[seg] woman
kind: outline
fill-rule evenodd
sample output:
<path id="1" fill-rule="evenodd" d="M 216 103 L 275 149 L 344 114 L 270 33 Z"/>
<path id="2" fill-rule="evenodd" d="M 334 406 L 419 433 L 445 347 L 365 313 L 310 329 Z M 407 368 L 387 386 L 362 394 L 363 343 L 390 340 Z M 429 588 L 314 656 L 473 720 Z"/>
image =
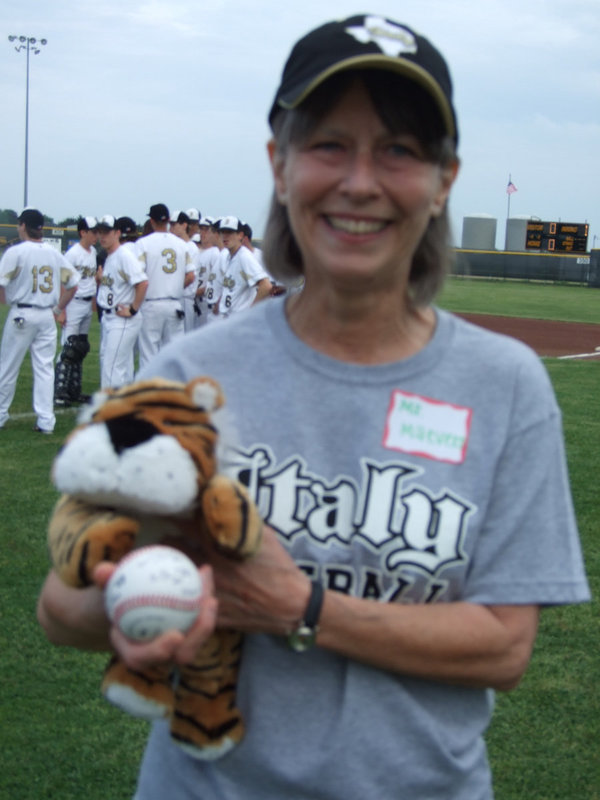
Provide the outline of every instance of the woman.
<path id="1" fill-rule="evenodd" d="M 263 303 L 217 330 L 209 329 L 166 348 L 145 372 L 183 380 L 204 372 L 222 381 L 240 438 L 230 469 L 247 482 L 268 524 L 259 557 L 234 569 L 216 556 L 211 558 L 218 608 L 216 623 L 246 631 L 238 699 L 248 724 L 245 741 L 227 757 L 209 764 L 194 762 L 171 745 L 164 725 L 155 725 L 141 771 L 136 800 L 160 798 L 385 798 L 487 800 L 493 796 L 483 736 L 491 714 L 494 690 L 516 687 L 532 654 L 540 605 L 585 601 L 588 595 L 567 484 L 559 412 L 546 375 L 537 358 L 521 344 L 474 327 L 430 305 L 447 264 L 447 199 L 457 172 L 457 127 L 447 66 L 431 44 L 406 27 L 377 17 L 360 16 L 322 26 L 297 43 L 289 58 L 269 118 L 275 136 L 269 147 L 276 189 L 264 243 L 266 266 L 276 279 L 304 276 L 303 292 Z M 89 590 L 85 611 L 63 611 L 66 594 L 51 574 L 40 600 L 40 618 L 53 641 L 107 646 L 99 590 Z M 112 642 L 131 665 L 188 658 L 213 624 L 215 600 L 189 637 L 170 633 L 148 645 L 133 645 L 112 631 Z M 100 586 L 112 567 L 97 571 Z"/>

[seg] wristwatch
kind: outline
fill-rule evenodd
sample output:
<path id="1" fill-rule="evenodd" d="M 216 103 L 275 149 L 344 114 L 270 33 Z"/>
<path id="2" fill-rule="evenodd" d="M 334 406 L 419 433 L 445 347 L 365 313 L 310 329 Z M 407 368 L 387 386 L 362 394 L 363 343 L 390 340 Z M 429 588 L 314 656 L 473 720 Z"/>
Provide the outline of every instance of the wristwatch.
<path id="1" fill-rule="evenodd" d="M 295 652 L 305 652 L 314 646 L 319 628 L 318 623 L 322 607 L 324 595 L 324 590 L 322 585 L 319 581 L 311 580 L 311 593 L 307 607 L 302 620 L 299 624 L 288 636 L 288 644 Z"/>

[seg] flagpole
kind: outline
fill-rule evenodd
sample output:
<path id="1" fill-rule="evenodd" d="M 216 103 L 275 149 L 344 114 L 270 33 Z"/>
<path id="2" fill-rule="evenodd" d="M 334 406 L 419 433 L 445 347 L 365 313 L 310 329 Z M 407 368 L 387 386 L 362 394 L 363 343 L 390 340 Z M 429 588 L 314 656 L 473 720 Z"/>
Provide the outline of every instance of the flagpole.
<path id="1" fill-rule="evenodd" d="M 507 204 L 507 224 L 508 226 L 508 221 L 510 217 L 510 212 L 511 192 L 507 192 L 508 197 Z M 510 186 L 511 182 L 511 174 L 509 174 L 509 178 L 507 186 Z"/>

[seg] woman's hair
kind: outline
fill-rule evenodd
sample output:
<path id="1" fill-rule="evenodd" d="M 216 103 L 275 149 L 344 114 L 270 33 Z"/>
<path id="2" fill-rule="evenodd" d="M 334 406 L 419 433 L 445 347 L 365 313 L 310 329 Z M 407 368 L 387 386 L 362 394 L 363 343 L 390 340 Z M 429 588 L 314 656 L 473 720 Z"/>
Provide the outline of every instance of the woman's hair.
<path id="1" fill-rule="evenodd" d="M 419 140 L 427 160 L 446 167 L 457 160 L 454 143 L 445 133 L 442 120 L 435 104 L 428 94 L 413 82 L 393 73 L 376 70 L 350 70 L 333 76 L 320 86 L 297 108 L 290 110 L 280 110 L 272 121 L 277 152 L 284 157 L 289 147 L 300 145 L 309 137 L 320 121 L 332 109 L 332 98 L 340 97 L 353 81 L 359 79 L 363 81 L 376 111 L 385 126 L 392 134 L 409 133 Z M 451 259 L 449 218 L 446 205 L 439 216 L 432 217 L 414 255 L 409 280 L 410 303 L 416 307 L 429 304 L 443 284 Z M 273 192 L 269 214 L 262 243 L 262 249 L 266 267 L 275 278 L 285 282 L 295 281 L 304 272 L 301 252 L 292 232 L 286 208 Z"/>

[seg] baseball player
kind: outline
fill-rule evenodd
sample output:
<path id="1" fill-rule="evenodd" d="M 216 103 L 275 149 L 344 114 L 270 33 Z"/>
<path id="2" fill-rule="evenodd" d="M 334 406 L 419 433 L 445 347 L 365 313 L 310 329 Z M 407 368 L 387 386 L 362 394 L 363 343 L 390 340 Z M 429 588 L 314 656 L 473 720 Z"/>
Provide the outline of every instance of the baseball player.
<path id="1" fill-rule="evenodd" d="M 94 246 L 97 242 L 98 236 L 97 220 L 93 215 L 79 218 L 77 225 L 80 240 L 66 252 L 65 257 L 80 274 L 80 281 L 72 302 L 65 311 L 65 318 L 61 340 L 62 348 L 56 364 L 54 397 L 56 405 L 67 406 L 74 402 L 85 402 L 90 397 L 82 395 L 82 363 L 90 348 L 88 336 L 92 318 L 92 302 L 96 293 L 97 252 Z"/>
<path id="2" fill-rule="evenodd" d="M 252 240 L 253 234 L 251 226 L 247 223 L 243 222 L 242 224 L 243 236 L 242 243 L 251 253 L 254 257 L 265 270 L 272 284 L 271 295 L 276 296 L 286 293 L 286 287 L 276 282 L 265 266 L 262 250 L 254 245 Z"/>
<path id="3" fill-rule="evenodd" d="M 219 318 L 225 318 L 248 307 L 270 295 L 272 288 L 272 283 L 265 270 L 242 243 L 244 236 L 243 225 L 237 217 L 229 216 L 221 218 L 219 226 L 224 246 L 228 252 L 223 269 L 223 288 L 219 304 Z"/>
<path id="4" fill-rule="evenodd" d="M 196 208 L 189 208 L 185 213 L 189 220 L 187 227 L 187 232 L 191 240 L 193 236 L 199 235 L 200 232 L 199 227 L 201 216 L 200 211 Z"/>
<path id="5" fill-rule="evenodd" d="M 184 331 L 188 332 L 194 329 L 194 303 L 199 280 L 199 262 L 200 252 L 197 246 L 191 239 L 190 230 L 197 226 L 197 221 L 190 217 L 190 213 L 197 216 L 198 212 L 193 208 L 185 212 L 177 211 L 170 216 L 170 231 L 184 242 L 191 264 L 195 267 L 194 279 L 185 286 L 182 298 L 184 313 Z"/>
<path id="6" fill-rule="evenodd" d="M 131 217 L 123 216 L 116 219 L 116 225 L 120 232 L 120 240 L 121 246 L 130 251 L 135 257 L 136 251 L 135 244 L 140 236 L 136 223 Z"/>
<path id="7" fill-rule="evenodd" d="M 196 294 L 195 309 L 195 327 L 200 327 L 209 321 L 213 321 L 217 319 L 218 302 L 222 289 L 221 254 L 224 258 L 228 253 L 223 246 L 216 219 L 208 216 L 200 218 L 201 249 L 199 275 L 199 286 Z"/>
<path id="8" fill-rule="evenodd" d="M 54 359 L 57 343 L 56 319 L 60 316 L 74 295 L 81 276 L 58 250 L 42 241 L 43 216 L 39 210 L 27 207 L 18 218 L 18 231 L 21 242 L 8 249 L 0 261 L 0 301 L 12 306 L 7 316 L 0 347 L 0 429 L 9 417 L 8 411 L 14 397 L 19 370 L 26 352 L 30 350 L 33 372 L 33 407 L 37 417 L 34 431 L 51 435 L 55 425 L 53 402 L 54 390 Z"/>
<path id="9" fill-rule="evenodd" d="M 163 204 L 156 204 L 151 207 L 148 215 L 154 232 L 139 239 L 136 245 L 136 252 L 146 274 L 148 285 L 139 340 L 140 369 L 165 344 L 184 331 L 183 291 L 186 286 L 195 280 L 195 268 L 191 261 L 184 242 L 168 230 L 170 216 L 167 206 Z"/>
<path id="10" fill-rule="evenodd" d="M 97 296 L 97 303 L 102 312 L 101 321 L 102 329 L 100 359 L 102 387 L 119 386 L 134 380 L 134 349 L 141 327 L 142 315 L 140 309 L 145 297 L 148 285 L 147 278 L 139 261 L 126 247 L 120 245 L 121 232 L 117 226 L 117 221 L 113 215 L 104 215 L 98 223 L 100 243 L 107 253 Z"/>

